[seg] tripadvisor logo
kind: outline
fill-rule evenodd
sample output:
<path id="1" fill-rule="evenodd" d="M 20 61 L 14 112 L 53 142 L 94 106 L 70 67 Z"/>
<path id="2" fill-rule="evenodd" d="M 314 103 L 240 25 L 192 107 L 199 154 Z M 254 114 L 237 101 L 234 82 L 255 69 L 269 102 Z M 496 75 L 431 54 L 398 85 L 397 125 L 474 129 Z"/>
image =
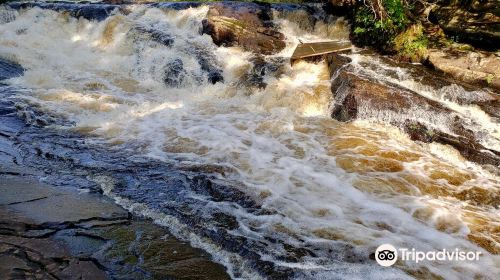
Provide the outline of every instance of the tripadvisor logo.
<path id="1" fill-rule="evenodd" d="M 391 266 L 397 261 L 397 251 L 395 247 L 390 244 L 384 244 L 379 246 L 376 250 L 375 254 L 375 258 L 378 264 L 379 264 L 386 267 Z"/>
<path id="2" fill-rule="evenodd" d="M 477 252 L 469 251 L 460 251 L 459 249 L 451 250 L 443 249 L 439 251 L 431 251 L 425 252 L 414 249 L 402 248 L 396 249 L 392 244 L 383 244 L 376 249 L 375 258 L 378 264 L 385 267 L 392 266 L 398 259 L 398 253 L 400 259 L 404 261 L 413 261 L 417 263 L 426 260 L 432 261 L 436 260 L 443 261 L 478 261 L 482 252 L 476 251 Z"/>

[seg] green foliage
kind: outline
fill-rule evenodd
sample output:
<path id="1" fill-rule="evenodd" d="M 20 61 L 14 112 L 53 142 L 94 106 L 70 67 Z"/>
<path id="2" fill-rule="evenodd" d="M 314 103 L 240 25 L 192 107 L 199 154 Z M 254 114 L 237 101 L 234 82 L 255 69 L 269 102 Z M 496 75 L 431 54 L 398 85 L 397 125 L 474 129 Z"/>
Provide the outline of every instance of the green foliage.
<path id="1" fill-rule="evenodd" d="M 374 10 L 371 6 L 361 5 L 355 9 L 353 24 L 353 33 L 354 41 L 362 45 L 370 45 L 382 50 L 392 49 L 393 40 L 397 34 L 404 30 L 408 22 L 405 12 L 405 8 L 401 0 L 381 0 L 382 6 L 378 10 Z"/>
<path id="2" fill-rule="evenodd" d="M 405 60 L 408 60 L 412 62 L 417 62 L 421 61 L 426 58 L 427 53 L 428 39 L 423 33 L 423 28 L 421 24 L 415 24 L 410 27 L 405 31 L 396 36 L 394 40 L 394 47 L 397 52 L 399 57 Z"/>

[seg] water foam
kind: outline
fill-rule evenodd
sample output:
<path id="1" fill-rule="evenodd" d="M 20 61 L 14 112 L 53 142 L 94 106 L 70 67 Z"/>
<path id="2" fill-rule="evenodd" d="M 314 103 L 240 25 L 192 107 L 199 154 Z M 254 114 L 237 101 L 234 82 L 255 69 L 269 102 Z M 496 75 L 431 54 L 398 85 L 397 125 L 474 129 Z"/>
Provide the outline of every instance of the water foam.
<path id="1" fill-rule="evenodd" d="M 486 174 L 470 172 L 466 166 L 448 162 L 432 154 L 432 149 L 416 145 L 404 136 L 385 127 L 362 123 L 342 124 L 328 118 L 331 95 L 327 70 L 324 64 L 301 62 L 292 67 L 285 63 L 278 64 L 280 70 L 264 77 L 266 88 L 247 87 L 243 78 L 254 65 L 249 60 L 254 56 L 237 48 L 216 48 L 208 35 L 199 35 L 199 26 L 209 7 L 204 6 L 177 11 L 133 5 L 129 15 L 116 14 L 101 22 L 73 18 L 57 12 L 35 8 L 19 12 L 15 19 L 0 25 L 0 53 L 22 64 L 27 70 L 23 77 L 12 79 L 11 83 L 32 89 L 26 100 L 50 112 L 56 112 L 75 122 L 77 129 L 103 137 L 119 148 L 121 143 L 139 143 L 133 153 L 187 165 L 219 164 L 232 172 L 217 175 L 220 180 L 239 182 L 240 189 L 256 198 L 264 208 L 274 211 L 276 215 L 258 215 L 220 203 L 218 211 L 234 214 L 240 226 L 233 234 L 257 240 L 273 237 L 298 247 L 317 249 L 314 257 L 305 257 L 299 262 L 279 260 L 287 252 L 280 243 L 268 245 L 269 252 L 261 252 L 261 256 L 281 266 L 294 268 L 304 275 L 323 275 L 327 278 L 376 275 L 400 278 L 408 271 L 428 271 L 438 276 L 456 279 L 478 275 L 493 276 L 497 270 L 499 258 L 466 239 L 474 223 L 465 218 L 468 201 L 456 205 L 458 188 L 467 189 L 480 185 L 498 192 L 498 181 Z M 482 251 L 485 257 L 476 265 L 440 263 L 398 264 L 394 270 L 384 270 L 366 257 L 383 243 L 428 250 L 454 247 Z M 326 38 L 346 40 L 348 32 L 343 21 L 332 21 L 334 25 L 318 22 L 304 32 L 303 16 L 282 15 L 276 22 L 287 37 L 287 47 L 279 54 L 264 59 L 290 55 L 299 36 L 312 41 Z M 199 237 L 180 231 L 176 234 L 211 252 L 234 272 L 241 261 L 238 256 L 228 255 Z M 200 53 L 223 71 L 224 83 L 208 83 L 200 62 L 193 53 Z M 115 196 L 119 203 L 172 228 L 180 222 Z M 499 213 L 488 206 L 478 205 L 474 211 L 493 224 Z M 145 29 L 160 31 L 173 38 L 172 46 L 166 45 L 143 33 Z M 474 118 L 489 135 L 495 135 L 496 123 Z M 418 82 L 404 82 L 373 72 L 373 77 L 417 88 Z M 463 180 L 455 180 L 438 172 L 443 168 Z M 418 91 L 444 103 L 449 102 L 434 96 L 435 91 Z M 447 104 L 464 115 L 463 106 L 452 102 Z M 181 65 L 179 73 L 171 73 L 173 62 Z M 477 232 L 491 236 L 492 232 L 476 227 Z M 396 69 L 400 78 L 405 77 L 404 69 Z M 357 257 L 361 258 L 361 263 L 345 261 Z M 373 57 L 356 57 L 355 61 Z M 255 275 L 249 272 L 242 277 Z"/>

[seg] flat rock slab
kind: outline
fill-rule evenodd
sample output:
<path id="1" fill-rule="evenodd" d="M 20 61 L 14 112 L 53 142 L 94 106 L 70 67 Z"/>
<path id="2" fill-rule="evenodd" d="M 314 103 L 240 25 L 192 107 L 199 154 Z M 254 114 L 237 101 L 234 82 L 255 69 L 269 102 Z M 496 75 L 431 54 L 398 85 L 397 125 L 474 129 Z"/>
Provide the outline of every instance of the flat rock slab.
<path id="1" fill-rule="evenodd" d="M 39 182 L 29 177 L 9 175 L 0 175 L 0 250 L 0 279 L 143 279 L 147 278 L 162 279 L 229 279 L 224 267 L 211 261 L 208 254 L 185 243 L 172 236 L 164 229 L 148 221 L 135 219 L 126 211 L 101 195 L 86 193 L 80 194 L 72 190 L 56 188 Z"/>
<path id="2" fill-rule="evenodd" d="M 72 258 L 64 251 L 64 253 L 55 255 L 51 254 L 54 249 L 53 246 L 58 247 L 57 243 L 51 240 L 42 240 L 47 246 L 39 248 L 40 244 L 36 244 L 37 239 L 30 239 L 17 243 L 11 238 L 4 239 L 3 237 L 0 241 L 0 278 L 3 279 L 90 279 L 94 280 L 109 279 L 108 275 L 93 262 L 89 260 L 81 260 L 76 258 Z M 25 247 L 25 245 L 31 245 L 31 247 Z M 24 239 L 20 237 L 18 241 Z"/>
<path id="3" fill-rule="evenodd" d="M 447 74 L 458 80 L 477 85 L 490 87 L 497 91 L 500 91 L 500 58 L 497 53 L 470 51 L 446 50 L 429 49 L 428 63 L 434 67 L 435 69 Z"/>
<path id="4" fill-rule="evenodd" d="M 4 277 L 5 276 L 9 276 L 15 273 L 16 270 L 26 270 L 30 269 L 30 268 L 27 263 L 23 260 L 17 257 L 10 255 L 0 255 L 0 276 Z"/>
<path id="5" fill-rule="evenodd" d="M 20 178 L 3 178 L 0 182 L 0 191 L 2 195 L 0 198 L 0 204 L 8 205 L 11 210 L 22 214 L 29 217 L 35 222 L 39 224 L 50 223 L 60 224 L 65 223 L 73 223 L 91 219 L 100 220 L 104 220 L 127 219 L 129 215 L 127 211 L 108 200 L 96 195 L 87 193 L 81 194 L 76 194 L 72 191 L 57 189 L 24 179 Z"/>
<path id="6" fill-rule="evenodd" d="M 49 188 L 45 188 L 31 184 L 29 180 L 11 176 L 1 177 L 0 184 L 0 193 L 3 193 L 0 197 L 0 205 L 9 205 L 29 201 L 46 198 L 46 197 L 59 194 L 60 193 Z"/>

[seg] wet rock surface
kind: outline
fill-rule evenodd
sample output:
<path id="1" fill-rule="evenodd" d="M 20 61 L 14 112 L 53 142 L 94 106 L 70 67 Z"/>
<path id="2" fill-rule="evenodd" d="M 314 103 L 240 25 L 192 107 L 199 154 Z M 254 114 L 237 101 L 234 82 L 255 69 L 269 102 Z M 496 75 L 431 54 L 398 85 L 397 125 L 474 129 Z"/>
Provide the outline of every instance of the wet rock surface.
<path id="1" fill-rule="evenodd" d="M 166 230 L 147 221 L 132 217 L 129 213 L 109 200 L 96 193 L 86 193 L 80 194 L 72 190 L 56 188 L 42 184 L 31 178 L 9 175 L 0 175 L 0 255 L 0 274 L 3 279 L 33 278 L 40 279 L 123 279 L 164 278 L 172 277 L 176 279 L 228 279 L 223 267 L 210 261 L 207 254 L 200 250 L 193 248 L 170 235 Z"/>
<path id="2" fill-rule="evenodd" d="M 286 62 L 285 58 L 278 57 L 267 60 L 261 56 L 256 56 L 250 59 L 253 63 L 253 65 L 241 79 L 241 85 L 246 88 L 251 87 L 261 88 L 265 88 L 267 85 L 265 78 L 271 75 L 275 77 L 279 77 L 279 75 L 283 73 L 283 67 Z"/>
<path id="3" fill-rule="evenodd" d="M 475 105 L 479 107 L 488 114 L 496 118 L 500 118 L 500 96 L 495 91 L 488 88 L 477 87 L 485 85 L 485 81 L 465 81 L 459 77 L 456 77 L 438 69 L 429 69 L 420 65 L 409 64 L 405 63 L 403 68 L 413 77 L 417 77 L 421 84 L 441 93 L 440 99 L 453 102 L 462 105 Z M 491 63 L 486 63 L 479 59 L 477 62 L 477 68 L 471 68 L 474 70 L 469 70 L 469 67 L 464 65 L 455 67 L 461 71 L 488 71 L 496 75 L 500 74 L 495 66 L 498 61 L 493 61 L 487 60 Z M 401 64 L 389 58 L 381 57 L 379 59 L 388 65 L 395 67 L 401 67 Z M 456 63 L 464 62 L 460 57 L 447 55 L 447 62 Z M 398 73 L 387 73 L 394 78 L 398 78 Z M 456 88 L 463 88 L 464 91 L 455 91 Z M 494 87 L 494 79 L 490 86 Z M 479 67 L 484 68 L 484 70 L 478 70 Z M 364 65 L 366 67 L 372 67 L 374 66 Z M 450 90 L 445 90 L 447 88 Z"/>
<path id="4" fill-rule="evenodd" d="M 111 150 L 96 142 L 92 142 L 73 132 L 51 129 L 50 125 L 67 122 L 46 113 L 42 114 L 32 107 L 15 98 L 18 89 L 3 85 L 0 89 L 2 97 L 0 120 L 0 147 L 6 148 L 0 152 L 3 161 L 0 176 L 26 176 L 43 179 L 47 184 L 74 191 L 78 187 L 86 198 L 63 199 L 68 194 L 50 196 L 40 190 L 25 200 L 12 201 L 21 203 L 9 205 L 32 221 L 16 225 L 21 229 L 28 228 L 37 230 L 18 234 L 24 236 L 34 236 L 60 240 L 69 251 L 68 256 L 73 257 L 72 253 L 90 258 L 88 252 L 99 252 L 90 256 L 96 260 L 100 269 L 115 278 L 124 278 L 132 272 L 142 276 L 133 278 L 149 278 L 157 274 L 158 278 L 201 279 L 223 279 L 227 277 L 223 267 L 210 261 L 208 255 L 202 251 L 196 251 L 197 257 L 192 260 L 186 257 L 177 263 L 164 263 L 165 257 L 151 256 L 150 260 L 158 260 L 155 264 L 144 263 L 146 257 L 134 250 L 109 253 L 109 245 L 117 240 L 92 231 L 95 227 L 108 228 L 111 232 L 132 231 L 131 236 L 141 236 L 144 226 L 134 228 L 133 224 L 142 221 L 131 217 L 125 218 L 126 212 L 107 212 L 107 216 L 102 216 L 98 210 L 82 211 L 83 219 L 78 219 L 78 211 L 68 210 L 68 214 L 43 208 L 52 206 L 56 209 L 75 208 L 74 204 L 100 197 L 102 193 L 119 200 L 135 202 L 128 209 L 136 216 L 142 216 L 145 210 L 149 213 L 161 213 L 159 219 L 163 217 L 177 221 L 173 224 L 162 223 L 162 225 L 181 232 L 179 236 L 189 236 L 193 234 L 216 246 L 218 250 L 241 256 L 246 266 L 263 275 L 278 278 L 290 278 L 294 273 L 293 269 L 262 259 L 258 252 L 269 246 L 284 246 L 287 250 L 277 257 L 282 260 L 297 262 L 305 255 L 296 252 L 312 252 L 321 248 L 316 244 L 299 245 L 304 240 L 297 240 L 289 243 L 289 236 L 279 236 L 266 240 L 255 240 L 240 236 L 237 219 L 231 209 L 242 209 L 252 215 L 265 217 L 279 214 L 262 209 L 255 198 L 248 195 L 237 186 L 217 180 L 217 170 L 207 170 L 203 167 L 186 170 L 171 164 L 128 154 L 126 150 Z M 39 213 L 26 208 L 23 203 L 31 204 Z M 5 230 L 17 236 L 10 226 Z M 135 241 L 122 248 L 133 248 Z M 196 250 L 185 244 L 185 251 Z M 56 212 L 57 218 L 47 215 Z M 164 229 L 157 227 L 158 231 L 168 232 Z M 162 254 L 163 250 L 157 250 L 157 254 Z M 33 223 L 35 227 L 25 226 Z"/>
<path id="5" fill-rule="evenodd" d="M 55 138 L 43 144 L 43 138 L 57 137 L 57 133 L 41 135 L 39 129 L 53 119 L 47 119 L 33 112 L 20 113 L 10 96 L 16 90 L 0 82 L 0 181 L 0 267 L 0 279 L 7 279 L 166 279 L 229 279 L 224 267 L 211 261 L 208 254 L 174 237 L 165 229 L 139 217 L 134 216 L 101 194 L 85 177 L 88 173 L 83 170 L 77 171 L 74 166 L 80 164 L 99 169 L 110 167 L 94 161 L 90 154 L 70 148 L 82 140 L 66 138 L 62 147 L 57 144 Z M 23 69 L 14 63 L 1 60 L 0 75 L 3 79 L 22 75 Z M 31 139 L 28 143 L 39 143 L 32 147 L 25 146 L 25 136 Z M 71 152 L 78 154 L 77 159 L 68 157 Z M 39 183 L 42 177 L 49 183 Z M 40 135 L 39 139 L 31 138 L 36 134 Z"/>
<path id="6" fill-rule="evenodd" d="M 333 79 L 332 88 L 334 99 L 332 117 L 341 121 L 351 121 L 357 119 L 366 119 L 391 124 L 400 128 L 407 132 L 413 140 L 425 142 L 435 142 L 451 146 L 457 149 L 464 158 L 482 164 L 500 165 L 500 152 L 483 147 L 479 142 L 479 136 L 472 131 L 466 128 L 466 122 L 456 113 L 438 102 L 401 87 L 395 84 L 383 83 L 365 76 L 355 73 L 349 64 L 349 58 L 334 54 L 326 56 Z M 498 107 L 498 100 L 492 95 L 488 95 L 489 101 L 482 101 L 477 103 L 485 102 L 496 108 Z M 476 99 L 469 97 L 462 101 L 473 104 Z M 435 78 L 431 83 L 439 83 L 439 78 Z M 443 83 L 447 83 L 444 78 Z"/>
<path id="7" fill-rule="evenodd" d="M 272 25 L 271 20 L 272 14 L 270 5 L 231 3 L 211 5 L 206 19 L 203 20 L 203 28 L 202 32 L 210 35 L 216 45 L 231 46 L 239 46 L 248 51 L 263 54 L 270 54 L 278 52 L 285 47 L 284 36 Z"/>
<path id="8" fill-rule="evenodd" d="M 182 60 L 180 59 L 175 59 L 173 60 L 168 62 L 165 66 L 165 74 L 164 81 L 165 85 L 169 86 L 170 87 L 177 87 L 181 85 L 185 78 L 187 74 L 185 70 L 184 71 L 184 66 Z"/>

